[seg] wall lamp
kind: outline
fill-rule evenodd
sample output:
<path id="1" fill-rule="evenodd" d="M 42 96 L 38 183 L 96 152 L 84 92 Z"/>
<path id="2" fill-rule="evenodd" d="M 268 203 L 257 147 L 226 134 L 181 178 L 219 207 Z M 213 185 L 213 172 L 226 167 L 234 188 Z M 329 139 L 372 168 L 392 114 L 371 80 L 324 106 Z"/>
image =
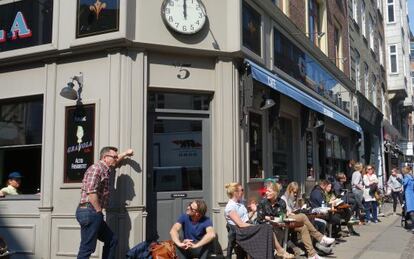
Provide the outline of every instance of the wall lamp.
<path id="1" fill-rule="evenodd" d="M 66 86 L 61 90 L 60 95 L 65 98 L 68 99 L 73 100 L 77 100 L 77 103 L 81 103 L 81 94 L 83 86 L 83 75 L 80 71 L 79 75 L 75 76 L 72 77 L 70 82 L 68 82 Z M 74 83 L 75 81 L 78 85 L 78 89 L 77 92 L 74 88 L 75 84 Z"/>
<path id="2" fill-rule="evenodd" d="M 260 110 L 263 110 L 261 111 L 268 109 L 272 107 L 276 104 L 274 100 L 270 98 L 265 94 L 264 95 L 263 93 L 262 98 L 263 99 L 260 106 Z"/>
<path id="3" fill-rule="evenodd" d="M 317 120 L 315 123 L 314 128 L 318 128 L 324 126 L 324 122 L 321 120 Z"/>

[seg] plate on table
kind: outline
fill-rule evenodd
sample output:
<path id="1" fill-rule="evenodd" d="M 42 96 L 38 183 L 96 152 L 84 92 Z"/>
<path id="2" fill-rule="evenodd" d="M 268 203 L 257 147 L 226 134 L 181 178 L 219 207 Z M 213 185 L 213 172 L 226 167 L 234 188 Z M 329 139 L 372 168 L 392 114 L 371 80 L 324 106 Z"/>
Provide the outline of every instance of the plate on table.
<path id="1" fill-rule="evenodd" d="M 284 222 L 295 222 L 296 220 L 292 218 L 286 218 L 285 217 Z"/>

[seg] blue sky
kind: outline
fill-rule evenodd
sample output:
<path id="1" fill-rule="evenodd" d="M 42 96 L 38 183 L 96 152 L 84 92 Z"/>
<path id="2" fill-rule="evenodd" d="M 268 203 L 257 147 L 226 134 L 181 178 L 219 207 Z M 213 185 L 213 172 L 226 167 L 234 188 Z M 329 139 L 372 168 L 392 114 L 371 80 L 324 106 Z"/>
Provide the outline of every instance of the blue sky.
<path id="1" fill-rule="evenodd" d="M 414 0 L 408 0 L 408 9 L 410 28 L 413 33 L 414 33 Z"/>

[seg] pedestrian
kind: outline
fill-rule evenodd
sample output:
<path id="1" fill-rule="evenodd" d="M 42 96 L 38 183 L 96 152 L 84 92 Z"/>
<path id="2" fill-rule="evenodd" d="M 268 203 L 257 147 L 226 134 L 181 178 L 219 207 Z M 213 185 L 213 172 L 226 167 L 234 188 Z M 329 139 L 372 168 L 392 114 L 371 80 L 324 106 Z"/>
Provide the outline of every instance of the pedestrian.
<path id="1" fill-rule="evenodd" d="M 367 172 L 363 177 L 364 187 L 365 185 L 364 194 L 365 217 L 365 222 L 367 223 L 372 222 L 377 223 L 379 222 L 378 217 L 378 204 L 374 193 L 378 191 L 378 179 L 375 173 L 375 167 L 372 165 L 367 165 L 367 169 L 366 167 Z"/>
<path id="2" fill-rule="evenodd" d="M 114 234 L 104 220 L 103 210 L 107 207 L 109 200 L 109 175 L 122 160 L 133 155 L 133 150 L 129 149 L 122 153 L 118 154 L 118 149 L 115 147 L 108 146 L 102 148 L 100 152 L 100 160 L 88 168 L 85 172 L 81 187 L 81 199 L 76 211 L 76 218 L 80 225 L 81 229 L 81 238 L 79 250 L 77 258 L 80 259 L 89 258 L 91 254 L 95 251 L 97 240 L 103 241 L 104 245 L 102 255 L 102 259 L 115 258 L 116 247 L 118 241 Z"/>
<path id="3" fill-rule="evenodd" d="M 403 191 L 402 182 L 403 177 L 402 176 L 398 171 L 398 169 L 394 167 L 391 171 L 391 174 L 387 182 L 388 188 L 392 189 L 391 190 L 391 194 L 393 201 L 393 211 L 394 215 L 396 214 L 397 200 L 397 198 L 401 206 L 403 204 L 403 200 L 402 191 Z"/>
<path id="4" fill-rule="evenodd" d="M 20 194 L 19 190 L 18 190 L 21 185 L 21 180 L 23 176 L 19 172 L 15 171 L 17 172 L 13 172 L 8 175 L 7 187 L 2 188 L 0 191 L 0 197 L 3 197 L 7 195 L 18 195 Z"/>
<path id="5" fill-rule="evenodd" d="M 194 200 L 187 205 L 186 212 L 179 217 L 177 221 L 172 227 L 170 231 L 171 240 L 176 244 L 176 252 L 179 259 L 196 258 L 204 259 L 208 258 L 209 253 L 213 251 L 213 241 L 215 237 L 215 233 L 210 218 L 205 215 L 207 211 L 207 204 L 202 200 Z M 180 234 L 181 228 L 183 231 L 183 241 L 180 240 Z"/>
<path id="6" fill-rule="evenodd" d="M 354 194 L 356 205 L 357 203 L 357 207 L 355 210 L 355 214 L 356 218 L 361 219 L 361 212 L 364 208 L 364 206 L 362 202 L 363 200 L 364 185 L 363 182 L 363 175 L 364 167 L 362 163 L 358 162 L 354 164 L 354 170 L 355 170 L 352 175 L 351 185 L 352 187 L 352 193 Z"/>
<path id="7" fill-rule="evenodd" d="M 414 178 L 411 167 L 407 166 L 406 166 L 402 168 L 402 172 L 404 175 L 403 181 L 403 185 L 405 196 L 406 208 L 405 213 L 410 217 L 411 221 L 411 231 L 414 231 Z M 401 215 L 404 217 L 407 215 Z"/>

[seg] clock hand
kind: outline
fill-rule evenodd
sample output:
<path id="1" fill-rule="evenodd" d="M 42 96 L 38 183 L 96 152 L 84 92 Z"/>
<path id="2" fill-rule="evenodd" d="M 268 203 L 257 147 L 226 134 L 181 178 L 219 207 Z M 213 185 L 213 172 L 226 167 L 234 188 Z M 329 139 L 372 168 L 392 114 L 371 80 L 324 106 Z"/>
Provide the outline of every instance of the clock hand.
<path id="1" fill-rule="evenodd" d="M 184 18 L 187 19 L 187 9 L 186 0 L 182 0 L 184 1 L 183 9 L 184 7 Z"/>

